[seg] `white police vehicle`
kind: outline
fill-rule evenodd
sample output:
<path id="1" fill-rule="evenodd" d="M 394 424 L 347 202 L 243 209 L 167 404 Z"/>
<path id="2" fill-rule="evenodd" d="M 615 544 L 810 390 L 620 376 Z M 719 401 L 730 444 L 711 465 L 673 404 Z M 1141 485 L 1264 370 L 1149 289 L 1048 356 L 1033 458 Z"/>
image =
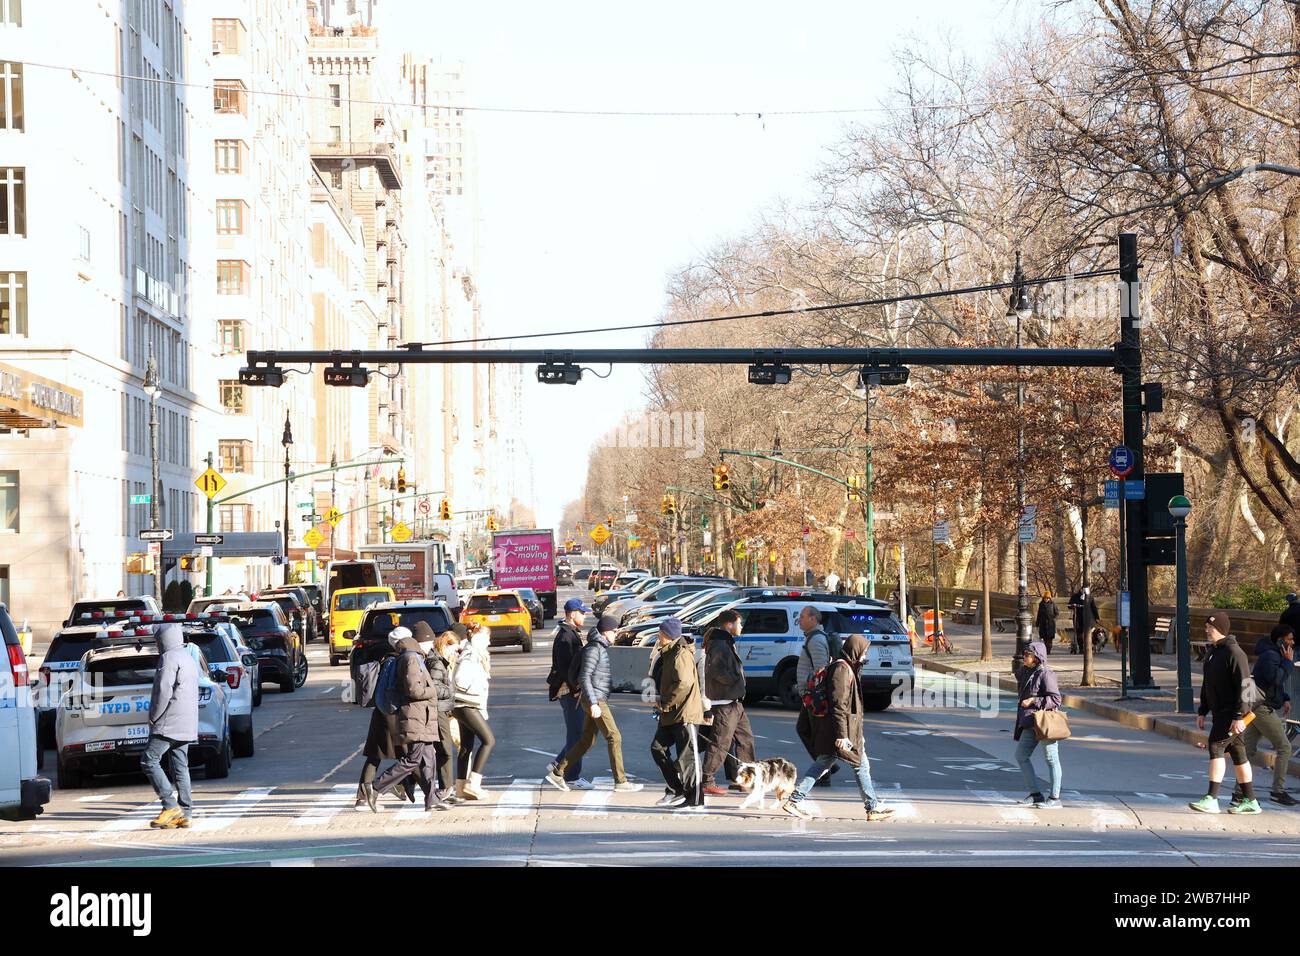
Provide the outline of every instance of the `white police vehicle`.
<path id="1" fill-rule="evenodd" d="M 822 630 L 846 640 L 850 634 L 864 634 L 871 644 L 859 677 L 865 710 L 887 710 L 897 687 L 910 687 L 915 675 L 910 640 L 903 626 L 886 603 L 865 598 L 795 590 L 772 589 L 730 606 L 740 613 L 744 630 L 735 643 L 746 675 L 747 703 L 754 703 L 766 697 L 776 697 L 785 707 L 798 708 L 804 689 L 797 686 L 796 669 L 805 638 L 797 623 L 803 607 L 812 606 L 822 613 Z M 714 625 L 715 613 L 690 629 L 700 635 Z"/>
<path id="2" fill-rule="evenodd" d="M 40 814 L 50 797 L 50 781 L 36 773 L 39 769 L 36 724 L 30 691 L 28 669 L 22 646 L 5 605 L 0 604 L 0 816 L 10 819 L 30 819 Z"/>
<path id="3" fill-rule="evenodd" d="M 137 771 L 149 736 L 149 713 L 153 682 L 159 656 L 151 625 L 137 625 L 121 636 L 110 638 L 84 655 L 59 703 L 55 724 L 59 789 L 78 788 L 93 774 Z M 225 778 L 229 773 L 232 757 L 229 698 L 223 670 L 210 666 L 200 649 L 190 642 L 184 645 L 199 668 L 198 740 L 189 747 L 190 768 L 203 765 L 208 779 Z"/>
<path id="4" fill-rule="evenodd" d="M 215 615 L 197 615 L 198 620 L 187 620 L 182 628 L 185 643 L 197 646 L 212 669 L 224 673 L 229 700 L 229 717 L 232 753 L 235 758 L 251 757 L 254 753 L 253 711 L 255 706 L 255 683 L 258 679 L 258 664 L 256 655 L 244 644 L 237 628 L 227 620 Z M 260 699 L 260 687 L 256 695 Z"/>

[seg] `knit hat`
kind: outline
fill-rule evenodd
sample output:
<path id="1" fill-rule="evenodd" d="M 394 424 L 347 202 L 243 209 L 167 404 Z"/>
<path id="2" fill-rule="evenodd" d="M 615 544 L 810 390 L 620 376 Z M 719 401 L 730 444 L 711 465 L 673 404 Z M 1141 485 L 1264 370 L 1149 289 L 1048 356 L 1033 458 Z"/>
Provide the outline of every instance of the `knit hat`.
<path id="1" fill-rule="evenodd" d="M 411 630 L 403 626 L 399 626 L 392 629 L 388 635 L 388 641 L 391 647 L 396 648 L 402 640 L 413 637 Z"/>
<path id="2" fill-rule="evenodd" d="M 1208 622 L 1221 634 L 1227 637 L 1231 632 L 1231 625 L 1230 618 L 1226 611 L 1216 609 L 1208 618 Z"/>
<path id="3" fill-rule="evenodd" d="M 682 634 L 682 626 L 680 621 L 675 617 L 670 616 L 661 621 L 659 627 L 659 631 L 675 640 L 680 638 Z"/>
<path id="4" fill-rule="evenodd" d="M 613 631 L 617 631 L 619 627 L 619 620 L 613 615 L 606 614 L 601 616 L 597 625 L 597 631 L 601 633 L 607 633 Z"/>

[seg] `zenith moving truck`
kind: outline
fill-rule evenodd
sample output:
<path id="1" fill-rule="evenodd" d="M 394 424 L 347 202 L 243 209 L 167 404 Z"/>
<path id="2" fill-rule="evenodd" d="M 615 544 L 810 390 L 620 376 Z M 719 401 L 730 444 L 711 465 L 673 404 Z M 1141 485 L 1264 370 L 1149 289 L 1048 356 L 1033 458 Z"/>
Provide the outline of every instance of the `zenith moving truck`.
<path id="1" fill-rule="evenodd" d="M 396 601 L 443 599 L 454 614 L 459 610 L 460 602 L 450 575 L 441 572 L 444 554 L 442 543 L 424 541 L 420 542 L 361 545 L 357 550 L 359 557 L 376 563 L 384 586 L 393 589 Z"/>
<path id="2" fill-rule="evenodd" d="M 509 529 L 493 533 L 492 562 L 495 586 L 500 589 L 529 588 L 534 589 L 545 608 L 547 617 L 555 617 L 557 612 L 554 535 L 550 529 Z"/>

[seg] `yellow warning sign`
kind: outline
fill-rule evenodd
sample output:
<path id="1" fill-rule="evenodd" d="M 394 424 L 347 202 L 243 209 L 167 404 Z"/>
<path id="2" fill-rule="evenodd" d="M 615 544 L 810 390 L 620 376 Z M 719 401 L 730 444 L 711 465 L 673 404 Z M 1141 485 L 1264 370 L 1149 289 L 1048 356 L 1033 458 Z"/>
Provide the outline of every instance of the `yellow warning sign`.
<path id="1" fill-rule="evenodd" d="M 409 526 L 404 523 L 399 521 L 391 531 L 391 535 L 394 540 L 400 543 L 404 543 L 412 537 L 413 533 Z"/>
<path id="2" fill-rule="evenodd" d="M 606 527 L 602 524 L 597 524 L 589 533 L 589 537 L 598 545 L 602 545 L 610 537 L 610 533 Z"/>
<path id="3" fill-rule="evenodd" d="M 209 466 L 195 481 L 196 486 L 211 500 L 226 486 L 227 480 L 219 473 Z"/>
<path id="4" fill-rule="evenodd" d="M 314 550 L 320 545 L 324 538 L 320 531 L 313 527 L 304 534 L 303 539 L 307 547 Z"/>

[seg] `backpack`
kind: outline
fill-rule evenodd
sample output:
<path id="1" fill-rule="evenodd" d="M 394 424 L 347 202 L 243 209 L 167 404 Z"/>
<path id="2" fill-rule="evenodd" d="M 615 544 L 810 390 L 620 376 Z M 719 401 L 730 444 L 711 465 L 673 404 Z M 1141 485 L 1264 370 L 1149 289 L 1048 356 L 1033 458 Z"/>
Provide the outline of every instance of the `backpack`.
<path id="1" fill-rule="evenodd" d="M 396 714 L 401 705 L 397 679 L 397 671 L 399 659 L 397 654 L 384 659 L 381 664 L 373 695 L 374 705 L 383 713 L 387 715 Z"/>
<path id="2" fill-rule="evenodd" d="M 804 690 L 802 702 L 804 708 L 814 717 L 826 717 L 829 709 L 831 687 L 829 679 L 831 668 L 838 663 L 848 663 L 842 660 L 833 659 L 828 666 L 819 670 L 809 677 Z"/>
<path id="3" fill-rule="evenodd" d="M 371 661 L 357 665 L 356 690 L 355 702 L 359 705 L 365 707 L 375 707 L 375 696 L 383 661 Z"/>

